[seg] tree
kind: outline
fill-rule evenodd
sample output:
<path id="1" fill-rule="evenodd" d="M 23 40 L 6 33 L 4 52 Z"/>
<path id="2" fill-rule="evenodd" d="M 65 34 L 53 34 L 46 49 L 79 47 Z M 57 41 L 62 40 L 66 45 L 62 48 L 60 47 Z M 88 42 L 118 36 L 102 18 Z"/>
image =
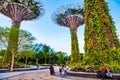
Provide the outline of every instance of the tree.
<path id="1" fill-rule="evenodd" d="M 3 59 L 6 52 L 6 50 L 0 50 L 0 65 L 2 68 L 4 64 L 3 63 Z"/>
<path id="2" fill-rule="evenodd" d="M 110 49 L 116 47 L 116 48 L 120 47 L 120 44 L 115 31 L 115 26 L 113 21 L 109 13 L 108 7 L 106 2 L 104 1 L 106 0 L 84 0 L 85 5 L 84 3 L 85 9 L 84 14 L 85 30 L 85 35 L 84 33 L 85 37 L 84 39 L 85 41 L 85 56 L 89 58 L 89 62 L 93 64 L 97 57 L 98 58 L 101 54 L 101 58 L 99 58 L 99 64 L 101 64 L 100 61 L 104 60 L 102 59 L 103 57 L 104 58 L 107 59 L 109 59 L 104 57 L 108 57 L 106 56 L 110 55 Z M 107 63 L 109 63 L 108 61 Z"/>
<path id="3" fill-rule="evenodd" d="M 50 51 L 50 47 L 46 45 L 43 45 L 42 49 L 41 50 L 43 54 L 43 56 L 45 59 L 45 65 L 46 63 L 46 59 L 50 57 L 51 52 Z"/>
<path id="4" fill-rule="evenodd" d="M 82 26 L 84 22 L 83 15 L 83 8 L 79 5 L 74 6 L 76 5 L 72 6 L 74 5 L 68 5 L 70 6 L 62 6 L 62 9 L 61 7 L 55 12 L 54 13 L 52 16 L 53 21 L 61 26 L 64 26 L 69 28 L 70 29 L 71 39 L 71 63 L 76 63 L 80 62 L 80 56 L 79 53 L 80 55 L 79 49 L 77 35 L 77 29 L 81 24 Z"/>
<path id="5" fill-rule="evenodd" d="M 44 52 L 40 51 L 39 52 L 35 54 L 36 65 L 37 64 L 39 64 L 39 60 L 43 58 L 43 53 Z"/>
<path id="6" fill-rule="evenodd" d="M 18 51 L 18 41 L 19 31 L 20 23 L 24 20 L 32 20 L 36 18 L 41 15 L 42 15 L 43 9 L 41 3 L 33 0 L 16 0 L 18 1 L 14 0 L 1 0 L 0 3 L 0 12 L 10 18 L 11 18 L 12 22 L 12 26 L 10 31 L 8 44 L 7 51 L 7 55 L 8 53 L 11 57 L 10 70 L 11 71 L 13 71 L 14 61 L 14 57 L 15 55 Z"/>
<path id="7" fill-rule="evenodd" d="M 18 45 L 18 49 L 19 51 L 24 50 L 25 46 L 30 46 L 30 49 L 33 45 L 33 42 L 36 40 L 34 36 L 29 32 L 24 30 L 20 30 L 19 38 Z"/>
<path id="8" fill-rule="evenodd" d="M 52 53 L 50 55 L 49 63 L 52 64 L 59 64 L 59 59 L 56 52 Z"/>
<path id="9" fill-rule="evenodd" d="M 56 52 L 59 62 L 60 65 L 65 65 L 66 64 L 66 60 L 65 59 L 67 56 L 67 54 L 63 52 L 59 51 L 60 52 Z"/>
<path id="10" fill-rule="evenodd" d="M 9 28 L 5 27 L 7 28 L 0 27 L 0 49 L 6 49 L 8 44 L 8 40 Z"/>
<path id="11" fill-rule="evenodd" d="M 35 52 L 28 50 L 30 51 L 23 51 L 20 53 L 20 57 L 24 58 L 24 62 L 25 60 L 24 65 L 25 63 L 24 67 L 26 68 L 26 66 L 28 62 L 28 58 L 31 58 L 35 55 L 33 54 L 37 54 Z"/>
<path id="12" fill-rule="evenodd" d="M 20 58 L 22 61 L 24 59 L 25 62 L 24 63 L 25 65 L 24 66 L 25 68 L 28 62 L 28 59 L 35 59 L 37 53 L 33 51 L 32 47 L 34 46 L 32 45 L 29 43 L 30 44 L 25 44 L 22 46 L 22 50 L 16 55 L 18 59 L 19 62 Z"/>

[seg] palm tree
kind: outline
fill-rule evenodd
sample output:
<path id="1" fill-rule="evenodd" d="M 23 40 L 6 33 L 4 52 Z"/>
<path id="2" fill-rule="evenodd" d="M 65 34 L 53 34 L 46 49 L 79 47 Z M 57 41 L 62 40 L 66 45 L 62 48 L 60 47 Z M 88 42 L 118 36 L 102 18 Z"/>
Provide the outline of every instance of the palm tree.
<path id="1" fill-rule="evenodd" d="M 18 51 L 18 41 L 19 31 L 20 23 L 24 20 L 30 20 L 35 19 L 39 16 L 42 15 L 44 10 L 43 9 L 41 3 L 33 0 L 1 0 L 0 3 L 0 12 L 6 16 L 10 18 L 11 18 L 12 22 L 12 25 L 9 36 L 9 40 L 7 50 L 7 54 L 10 54 L 12 59 L 10 65 L 10 71 L 13 71 L 14 61 L 14 57 L 15 55 Z"/>
<path id="2" fill-rule="evenodd" d="M 68 5 L 70 6 L 64 6 L 60 7 L 57 11 L 53 13 L 52 17 L 53 21 L 61 26 L 64 26 L 69 28 L 70 29 L 71 39 L 71 62 L 74 63 L 78 63 L 80 60 L 80 56 L 79 53 L 80 55 L 78 44 L 77 34 L 75 33 L 77 33 L 77 29 L 79 26 L 84 24 L 83 15 L 83 8 L 79 5 L 74 6 L 76 5 L 72 6 L 74 5 L 72 5 Z"/>

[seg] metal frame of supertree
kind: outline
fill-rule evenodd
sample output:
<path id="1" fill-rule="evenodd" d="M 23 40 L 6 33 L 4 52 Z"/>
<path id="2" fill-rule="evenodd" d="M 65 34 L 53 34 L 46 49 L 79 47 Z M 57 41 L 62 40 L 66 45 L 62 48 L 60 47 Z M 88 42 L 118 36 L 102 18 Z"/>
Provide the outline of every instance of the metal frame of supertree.
<path id="1" fill-rule="evenodd" d="M 78 4 L 74 5 L 75 4 L 70 4 L 68 5 L 62 6 L 59 8 L 54 12 L 53 11 L 52 18 L 53 22 L 55 22 L 55 23 L 60 25 L 61 26 L 70 27 L 68 28 L 73 29 L 73 25 L 74 25 L 74 29 L 77 29 L 79 26 L 84 24 L 83 16 L 80 15 L 82 14 L 74 13 L 74 14 L 69 12 L 68 9 L 74 9 L 82 11 L 80 9 L 83 7 Z M 61 17 L 61 20 L 58 20 L 58 16 Z M 67 12 L 68 10 L 68 14 Z"/>
<path id="2" fill-rule="evenodd" d="M 23 3 L 19 3 L 13 2 L 9 0 L 4 0 L 6 1 L 2 0 L 0 2 L 0 13 L 1 13 L 12 19 L 12 21 L 13 21 L 17 22 L 15 21 L 20 22 L 24 20 L 30 20 L 34 19 L 39 15 L 37 15 L 26 5 L 21 4 Z M 41 10 L 41 14 L 40 14 L 41 16 L 44 12 L 44 10 Z"/>

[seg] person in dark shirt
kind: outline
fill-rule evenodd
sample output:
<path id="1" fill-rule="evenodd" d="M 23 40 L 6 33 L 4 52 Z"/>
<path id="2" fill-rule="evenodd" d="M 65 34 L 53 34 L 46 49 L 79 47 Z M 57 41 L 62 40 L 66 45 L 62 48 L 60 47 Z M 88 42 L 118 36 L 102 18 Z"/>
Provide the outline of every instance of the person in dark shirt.
<path id="1" fill-rule="evenodd" d="M 49 69 L 50 69 L 50 74 L 53 75 L 54 75 L 54 67 L 51 65 Z"/>

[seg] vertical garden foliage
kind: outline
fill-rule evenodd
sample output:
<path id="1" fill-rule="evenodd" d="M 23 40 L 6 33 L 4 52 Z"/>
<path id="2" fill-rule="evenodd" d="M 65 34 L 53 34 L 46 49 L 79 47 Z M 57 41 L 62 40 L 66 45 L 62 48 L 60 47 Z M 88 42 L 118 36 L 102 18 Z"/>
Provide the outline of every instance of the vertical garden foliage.
<path id="1" fill-rule="evenodd" d="M 80 62 L 80 58 L 79 45 L 78 45 L 77 32 L 76 34 L 77 31 L 73 29 L 70 29 L 71 35 L 71 63 L 76 63 Z"/>
<path id="2" fill-rule="evenodd" d="M 7 50 L 7 55 L 11 55 L 8 57 L 7 58 L 11 57 L 12 58 L 12 62 L 9 64 L 13 64 L 14 62 L 14 57 L 15 55 L 18 51 L 18 40 L 19 32 L 19 28 L 18 28 L 15 26 L 11 27 L 11 28 L 9 36 L 9 40 Z M 12 67 L 14 66 L 12 65 L 11 65 Z"/>
<path id="3" fill-rule="evenodd" d="M 84 12 L 85 28 L 85 34 L 84 32 L 85 38 L 84 37 L 85 43 L 85 47 L 84 45 L 85 51 L 85 58 L 84 58 L 87 62 L 88 63 L 99 64 L 103 63 L 101 64 L 109 63 L 109 61 L 110 61 L 108 57 L 109 57 L 108 55 L 110 55 L 110 49 L 114 47 L 118 48 L 120 46 L 119 41 L 116 34 L 115 30 L 115 26 L 113 21 L 110 15 L 109 16 L 109 12 L 107 4 L 105 1 L 106 0 L 85 0 L 84 3 L 85 10 Z M 94 62 L 97 60 L 97 63 Z M 110 58 L 111 57 L 113 56 L 110 56 Z"/>

